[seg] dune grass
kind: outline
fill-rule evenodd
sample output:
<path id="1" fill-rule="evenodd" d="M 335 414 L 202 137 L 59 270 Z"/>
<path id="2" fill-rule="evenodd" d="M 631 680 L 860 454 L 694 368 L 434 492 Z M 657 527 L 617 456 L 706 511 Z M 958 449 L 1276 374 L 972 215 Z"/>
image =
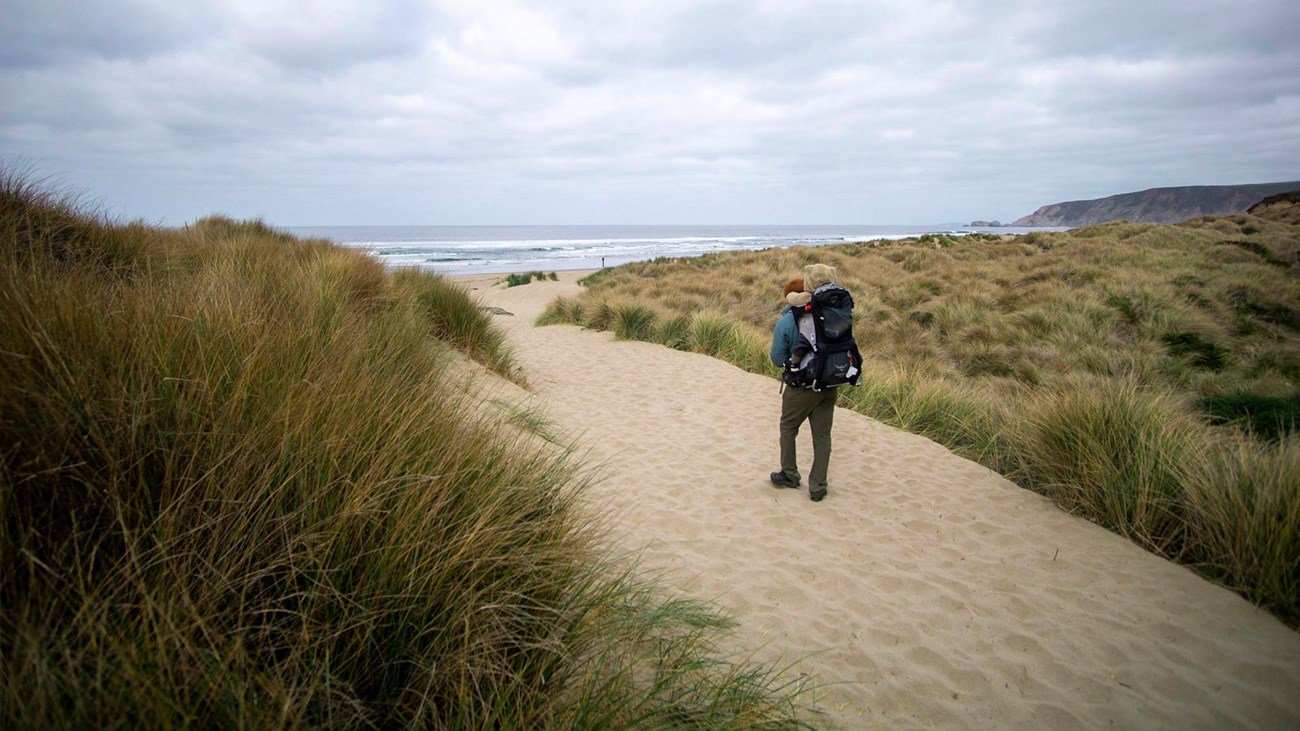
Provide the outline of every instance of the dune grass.
<path id="1" fill-rule="evenodd" d="M 503 281 L 509 287 L 525 285 L 534 280 L 541 281 L 549 280 L 555 281 L 559 278 L 555 272 L 549 272 L 533 271 L 525 273 L 513 273 L 507 274 Z"/>
<path id="2" fill-rule="evenodd" d="M 1170 559 L 1183 561 L 1240 592 L 1294 626 L 1300 626 L 1300 503 L 1295 446 L 1300 414 L 1300 225 L 1264 206 L 1248 216 L 1205 216 L 1174 226 L 1119 221 L 1052 234 L 947 236 L 722 254 L 619 266 L 587 276 L 583 295 L 553 302 L 539 323 L 567 322 L 595 328 L 611 327 L 599 314 L 611 301 L 638 312 L 638 332 L 649 340 L 726 359 L 750 371 L 777 375 L 766 355 L 784 281 L 810 263 L 830 263 L 856 298 L 855 333 L 866 361 L 862 386 L 841 392 L 841 404 L 941 443 Z"/>
<path id="3" fill-rule="evenodd" d="M 1019 415 L 1005 424 L 1011 453 L 1021 456 L 1019 477 L 1071 511 L 1082 515 L 1162 555 L 1178 558 L 1186 541 L 1187 518 L 1182 494 L 1188 483 L 1187 469 L 1206 444 L 1205 432 L 1185 409 L 1165 395 L 1135 387 L 1132 383 L 1103 384 L 1089 382 L 1062 385 L 1033 394 L 1019 402 Z"/>
<path id="4" fill-rule="evenodd" d="M 1293 434 L 1262 447 L 1255 440 L 1243 439 L 1220 445 L 1204 459 L 1192 462 L 1198 470 L 1187 483 L 1188 559 L 1209 576 L 1246 595 L 1266 607 L 1293 607 L 1300 590 L 1300 576 L 1297 572 L 1296 558 L 1300 553 L 1300 438 Z"/>
<path id="5" fill-rule="evenodd" d="M 519 376 L 504 342 L 465 291 L 432 274 L 386 272 L 366 256 L 317 241 L 299 241 L 258 223 L 212 217 L 180 230 L 114 223 L 11 175 L 0 181 L 0 684 L 0 725 L 7 728 L 196 727 L 241 728 L 801 728 L 803 682 L 723 654 L 718 643 L 729 622 L 705 604 L 669 594 L 602 552 L 599 526 L 576 506 L 585 478 L 567 450 L 540 442 L 551 437 L 538 414 L 486 405 L 465 389 L 461 351 L 501 374 Z"/>

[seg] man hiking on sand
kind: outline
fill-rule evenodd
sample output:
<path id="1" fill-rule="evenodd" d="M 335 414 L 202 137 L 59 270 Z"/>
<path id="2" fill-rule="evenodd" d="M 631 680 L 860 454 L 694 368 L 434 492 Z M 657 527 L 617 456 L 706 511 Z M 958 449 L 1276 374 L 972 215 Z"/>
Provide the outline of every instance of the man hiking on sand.
<path id="1" fill-rule="evenodd" d="M 831 434 L 837 391 L 835 386 L 817 390 L 786 386 L 783 390 L 780 423 L 780 471 L 770 473 L 771 482 L 779 488 L 798 488 L 801 483 L 801 475 L 797 464 L 796 437 L 803 422 L 808 420 L 812 432 L 813 460 L 809 478 L 809 496 L 814 503 L 823 500 L 827 493 L 827 475 L 831 450 Z M 804 309 L 819 286 L 835 282 L 835 268 L 826 265 L 815 264 L 805 267 L 801 291 L 794 287 L 796 279 L 786 285 L 787 307 L 774 328 L 770 357 L 774 364 L 785 366 L 792 356 L 805 358 L 803 365 L 807 363 L 803 342 L 814 340 L 811 316 Z"/>

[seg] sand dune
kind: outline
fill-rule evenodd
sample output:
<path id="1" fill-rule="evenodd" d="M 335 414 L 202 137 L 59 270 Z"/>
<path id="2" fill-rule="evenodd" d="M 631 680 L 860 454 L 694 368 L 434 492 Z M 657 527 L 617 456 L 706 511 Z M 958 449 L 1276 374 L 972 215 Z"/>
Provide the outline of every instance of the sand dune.
<path id="1" fill-rule="evenodd" d="M 829 498 L 812 504 L 804 490 L 777 490 L 766 479 L 777 459 L 778 382 L 707 357 L 566 326 L 535 328 L 531 322 L 554 296 L 578 292 L 576 274 L 508 289 L 491 285 L 495 278 L 465 279 L 484 302 L 514 313 L 500 318 L 534 389 L 531 398 L 589 459 L 601 475 L 590 493 L 593 508 L 609 513 L 621 550 L 642 552 L 647 567 L 667 571 L 673 584 L 700 598 L 713 599 L 740 622 L 734 650 L 762 660 L 784 659 L 819 684 L 816 722 L 846 728 L 1267 728 L 1300 728 L 1300 636 L 1241 598 L 1084 520 L 1064 514 L 1050 502 L 931 442 L 842 408 L 836 412 Z M 812 448 L 805 429 L 800 442 L 800 463 L 807 470 Z"/>

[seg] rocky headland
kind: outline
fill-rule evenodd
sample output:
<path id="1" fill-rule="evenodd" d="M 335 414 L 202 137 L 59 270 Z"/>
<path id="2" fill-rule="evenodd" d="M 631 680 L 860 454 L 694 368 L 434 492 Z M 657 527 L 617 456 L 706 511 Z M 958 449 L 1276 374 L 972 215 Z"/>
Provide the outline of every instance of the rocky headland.
<path id="1" fill-rule="evenodd" d="M 1163 187 L 1116 195 L 1099 199 L 1063 202 L 1042 206 L 1036 211 L 1013 222 L 1013 226 L 1059 226 L 1074 227 L 1121 219 L 1137 222 L 1172 224 L 1203 215 L 1225 215 L 1245 213 L 1252 206 L 1267 197 L 1300 190 L 1300 181 L 1247 185 Z"/>

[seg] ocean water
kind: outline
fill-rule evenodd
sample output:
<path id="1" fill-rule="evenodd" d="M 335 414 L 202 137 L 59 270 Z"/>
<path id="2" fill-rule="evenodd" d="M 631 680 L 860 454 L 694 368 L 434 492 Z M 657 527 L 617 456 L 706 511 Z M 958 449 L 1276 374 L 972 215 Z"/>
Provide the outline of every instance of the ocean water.
<path id="1" fill-rule="evenodd" d="M 590 269 L 664 257 L 687 257 L 716 252 L 802 245 L 814 246 L 880 239 L 896 239 L 937 232 L 960 233 L 987 231 L 998 233 L 1021 233 L 1032 229 L 1014 228 L 979 229 L 952 225 L 922 226 L 874 225 L 698 226 L 678 225 L 638 225 L 634 226 L 377 226 L 287 227 L 288 231 L 298 236 L 329 239 L 341 245 L 363 249 L 388 265 L 421 267 L 449 274 L 471 274 Z"/>

